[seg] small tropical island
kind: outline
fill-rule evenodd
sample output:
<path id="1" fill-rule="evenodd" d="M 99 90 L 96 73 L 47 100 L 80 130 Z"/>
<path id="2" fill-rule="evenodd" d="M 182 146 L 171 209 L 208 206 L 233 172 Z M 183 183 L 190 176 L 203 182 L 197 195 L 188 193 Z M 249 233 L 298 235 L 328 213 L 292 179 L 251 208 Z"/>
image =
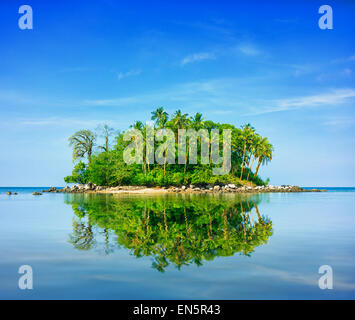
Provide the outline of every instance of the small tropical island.
<path id="1" fill-rule="evenodd" d="M 267 137 L 262 137 L 249 123 L 238 128 L 231 124 L 225 123 L 218 123 L 205 119 L 201 113 L 190 116 L 178 110 L 171 116 L 161 107 L 150 113 L 152 122 L 144 124 L 141 120 L 134 122 L 128 130 L 135 130 L 141 133 L 143 138 L 142 145 L 143 151 L 141 164 L 129 164 L 124 161 L 124 152 L 127 147 L 135 138 L 131 142 L 124 138 L 125 132 L 117 132 L 106 124 L 99 127 L 95 132 L 88 130 L 79 130 L 68 139 L 73 151 L 73 159 L 74 167 L 71 175 L 64 178 L 64 182 L 75 185 L 59 189 L 53 187 L 43 192 L 46 192 L 146 193 L 189 192 L 207 193 L 212 192 L 290 192 L 321 191 L 316 189 L 306 190 L 299 187 L 286 185 L 276 187 L 268 185 L 269 179 L 263 180 L 259 175 L 261 168 L 272 160 L 274 148 Z M 223 175 L 213 175 L 213 168 L 220 166 L 211 161 L 212 149 L 208 154 L 209 159 L 208 163 L 203 162 L 201 150 L 203 141 L 201 137 L 197 137 L 197 161 L 194 165 L 188 162 L 189 139 L 187 139 L 186 160 L 184 164 L 170 164 L 166 161 L 168 154 L 167 148 L 162 151 L 163 163 L 156 163 L 150 160 L 146 152 L 149 147 L 149 143 L 145 138 L 150 126 L 155 130 L 171 130 L 176 137 L 175 144 L 178 140 L 178 131 L 182 129 L 188 130 L 192 129 L 198 131 L 205 128 L 209 134 L 207 138 L 208 146 L 212 145 L 212 131 L 219 132 L 219 141 L 223 141 L 222 131 L 227 129 L 231 132 L 230 141 L 230 161 L 231 167 L 228 173 Z M 153 148 L 158 150 L 165 140 L 154 139 Z M 219 147 L 218 153 L 223 153 L 223 148 Z M 177 150 L 172 157 L 178 158 Z"/>

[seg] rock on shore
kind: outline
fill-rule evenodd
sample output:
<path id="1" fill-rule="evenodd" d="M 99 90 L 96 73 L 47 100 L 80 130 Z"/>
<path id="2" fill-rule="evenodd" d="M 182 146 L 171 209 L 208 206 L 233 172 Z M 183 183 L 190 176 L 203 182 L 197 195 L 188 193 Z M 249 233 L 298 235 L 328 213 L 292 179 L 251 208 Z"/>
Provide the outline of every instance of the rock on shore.
<path id="1" fill-rule="evenodd" d="M 255 186 L 229 184 L 223 185 L 203 185 L 197 186 L 193 185 L 177 187 L 172 186 L 170 187 L 156 187 L 134 186 L 119 186 L 115 187 L 97 186 L 91 183 L 86 184 L 78 184 L 71 187 L 67 186 L 61 189 L 53 187 L 47 190 L 43 190 L 42 192 L 60 193 L 265 193 L 276 192 L 280 193 L 291 192 L 321 192 L 326 190 L 313 189 L 307 190 L 297 186 L 286 185 L 278 186 L 274 186 L 270 185 L 266 186 Z"/>

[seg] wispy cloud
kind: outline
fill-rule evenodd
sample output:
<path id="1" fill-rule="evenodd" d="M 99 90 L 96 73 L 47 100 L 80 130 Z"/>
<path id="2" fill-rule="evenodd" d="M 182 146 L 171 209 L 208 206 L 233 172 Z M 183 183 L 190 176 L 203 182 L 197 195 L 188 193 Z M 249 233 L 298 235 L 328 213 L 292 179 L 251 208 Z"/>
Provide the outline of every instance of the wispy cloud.
<path id="1" fill-rule="evenodd" d="M 355 89 L 338 89 L 328 93 L 321 94 L 310 96 L 301 97 L 289 99 L 279 100 L 278 106 L 282 108 L 290 108 L 297 107 L 295 108 L 303 107 L 323 105 L 340 104 L 347 102 L 347 99 L 355 97 Z"/>
<path id="2" fill-rule="evenodd" d="M 69 73 L 74 72 L 72 73 L 79 72 L 84 72 L 89 70 L 89 68 L 87 67 L 66 67 L 62 69 L 58 72 L 65 73 Z"/>
<path id="3" fill-rule="evenodd" d="M 35 94 L 23 93 L 21 91 L 11 90 L 3 90 L 5 91 L 0 90 L 0 103 L 5 104 L 3 103 L 18 106 L 47 106 L 49 105 L 53 107 L 56 106 L 65 106 L 69 103 L 61 98 L 39 95 Z"/>
<path id="4" fill-rule="evenodd" d="M 276 278 L 279 280 L 291 283 L 296 283 L 304 285 L 312 286 L 318 289 L 318 277 L 311 274 L 300 273 L 287 271 L 270 267 L 266 267 L 258 265 L 257 266 L 258 269 L 263 271 L 263 273 L 271 277 Z M 348 290 L 353 291 L 355 288 L 355 283 L 352 282 L 342 277 L 338 277 L 334 283 L 334 287 L 339 290 Z"/>
<path id="5" fill-rule="evenodd" d="M 2 102 L 20 104 L 38 104 L 38 99 L 34 99 L 33 97 L 27 96 L 15 91 L 0 91 L 0 101 Z"/>
<path id="6" fill-rule="evenodd" d="M 194 82 L 190 82 L 174 85 L 154 92 L 144 93 L 132 96 L 104 99 L 97 99 L 85 100 L 80 104 L 89 106 L 118 107 L 138 106 L 142 108 L 149 106 L 164 104 L 173 107 L 183 107 L 196 109 L 203 108 L 210 108 L 215 110 L 216 107 L 220 108 L 222 106 L 225 108 L 232 109 L 238 107 L 242 107 L 244 101 L 241 101 L 238 90 L 234 88 L 242 83 L 244 79 L 219 79 L 214 80 Z"/>
<path id="7" fill-rule="evenodd" d="M 262 114 L 274 112 L 278 112 L 298 109 L 310 107 L 317 107 L 343 104 L 349 102 L 349 98 L 350 99 L 355 97 L 355 89 L 337 89 L 329 92 L 316 95 L 298 97 L 294 98 L 284 99 L 280 99 L 273 102 L 268 103 L 275 105 L 272 107 L 259 110 L 251 114 Z"/>
<path id="8" fill-rule="evenodd" d="M 67 127 L 73 126 L 94 127 L 102 123 L 106 123 L 113 126 L 114 122 L 111 120 L 105 120 L 87 119 L 89 120 L 71 118 L 53 117 L 49 117 L 47 118 L 35 118 L 37 119 L 29 118 L 24 118 L 15 120 L 17 125 L 32 126 L 60 126 L 64 127 L 69 126 Z"/>
<path id="9" fill-rule="evenodd" d="M 352 74 L 352 70 L 349 68 L 344 68 L 346 69 L 342 70 L 341 74 L 345 76 L 350 76 Z"/>
<path id="10" fill-rule="evenodd" d="M 118 78 L 118 80 L 120 80 L 127 77 L 135 76 L 141 74 L 141 70 L 131 70 L 127 72 L 119 72 L 117 76 Z"/>
<path id="11" fill-rule="evenodd" d="M 355 120 L 354 118 L 346 117 L 339 117 L 337 118 L 333 118 L 323 122 L 323 125 L 335 129 L 346 129 L 353 126 L 355 124 Z"/>
<path id="12" fill-rule="evenodd" d="M 254 46 L 250 44 L 243 44 L 238 47 L 238 50 L 243 54 L 249 56 L 256 56 L 260 54 L 261 52 Z"/>
<path id="13" fill-rule="evenodd" d="M 352 55 L 347 57 L 346 57 L 335 59 L 332 61 L 330 62 L 335 63 L 340 63 L 351 62 L 355 61 L 355 54 Z"/>
<path id="14" fill-rule="evenodd" d="M 197 53 L 189 55 L 186 57 L 181 61 L 181 65 L 183 66 L 187 64 L 196 62 L 204 60 L 208 60 L 215 59 L 215 55 L 212 53 L 207 52 L 203 52 L 201 53 Z"/>

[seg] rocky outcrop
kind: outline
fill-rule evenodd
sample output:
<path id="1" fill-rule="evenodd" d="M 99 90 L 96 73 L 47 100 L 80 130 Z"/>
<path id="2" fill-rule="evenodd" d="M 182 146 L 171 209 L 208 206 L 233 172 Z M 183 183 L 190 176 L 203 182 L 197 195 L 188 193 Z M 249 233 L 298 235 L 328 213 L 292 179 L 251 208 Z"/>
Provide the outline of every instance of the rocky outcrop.
<path id="1" fill-rule="evenodd" d="M 323 190 L 315 189 L 307 190 L 297 186 L 285 186 L 287 185 L 279 186 L 271 186 L 273 185 L 265 186 L 255 186 L 241 185 L 237 186 L 234 184 L 227 184 L 225 185 L 218 185 L 210 186 L 212 185 L 200 186 L 196 186 L 190 185 L 188 189 L 184 186 L 180 187 L 182 188 L 177 187 L 173 187 L 169 188 L 169 192 L 197 193 L 262 193 L 279 192 L 277 193 L 284 192 L 316 192 L 327 191 Z"/>
<path id="2" fill-rule="evenodd" d="M 42 195 L 42 193 L 38 192 L 33 192 L 32 195 Z"/>
<path id="3" fill-rule="evenodd" d="M 280 186 L 275 186 L 271 185 L 265 186 L 236 185 L 232 183 L 221 185 L 222 184 L 214 185 L 189 185 L 188 187 L 184 185 L 180 187 L 173 186 L 169 187 L 161 187 L 151 188 L 143 186 L 119 186 L 115 187 L 97 186 L 91 183 L 86 184 L 79 184 L 69 187 L 67 186 L 61 189 L 57 189 L 53 187 L 43 192 L 60 193 L 135 193 L 135 192 L 139 193 L 143 192 L 148 194 L 150 189 L 153 193 L 157 192 L 184 193 L 268 193 L 273 192 L 278 193 L 283 192 L 320 192 L 326 190 L 313 189 L 307 190 L 297 186 L 284 185 Z"/>
<path id="4" fill-rule="evenodd" d="M 43 190 L 42 192 L 56 193 L 82 193 L 86 192 L 93 191 L 103 190 L 103 187 L 98 187 L 94 184 L 93 183 L 90 183 L 86 184 L 79 184 L 71 186 L 72 187 L 67 186 L 63 188 L 59 189 L 52 187 L 47 190 Z"/>

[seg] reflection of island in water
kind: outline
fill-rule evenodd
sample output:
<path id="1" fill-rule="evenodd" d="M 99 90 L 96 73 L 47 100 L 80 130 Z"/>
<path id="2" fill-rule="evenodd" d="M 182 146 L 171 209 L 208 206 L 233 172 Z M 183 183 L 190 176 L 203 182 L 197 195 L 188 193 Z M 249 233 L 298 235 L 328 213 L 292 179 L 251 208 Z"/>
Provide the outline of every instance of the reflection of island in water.
<path id="1" fill-rule="evenodd" d="M 266 217 L 260 215 L 257 204 L 260 200 L 251 197 L 198 195 L 149 197 L 78 194 L 67 194 L 66 203 L 71 204 L 75 214 L 73 221 L 73 231 L 68 240 L 76 249 L 87 250 L 98 248 L 108 254 L 118 247 L 128 248 L 136 257 L 149 256 L 153 257 L 153 267 L 160 271 L 164 271 L 169 264 L 174 264 L 179 268 L 184 265 L 195 264 L 200 266 L 204 261 L 208 261 L 220 256 L 231 256 L 237 253 L 244 255 L 250 255 L 256 247 L 267 243 L 268 239 L 272 234 L 272 222 Z"/>

